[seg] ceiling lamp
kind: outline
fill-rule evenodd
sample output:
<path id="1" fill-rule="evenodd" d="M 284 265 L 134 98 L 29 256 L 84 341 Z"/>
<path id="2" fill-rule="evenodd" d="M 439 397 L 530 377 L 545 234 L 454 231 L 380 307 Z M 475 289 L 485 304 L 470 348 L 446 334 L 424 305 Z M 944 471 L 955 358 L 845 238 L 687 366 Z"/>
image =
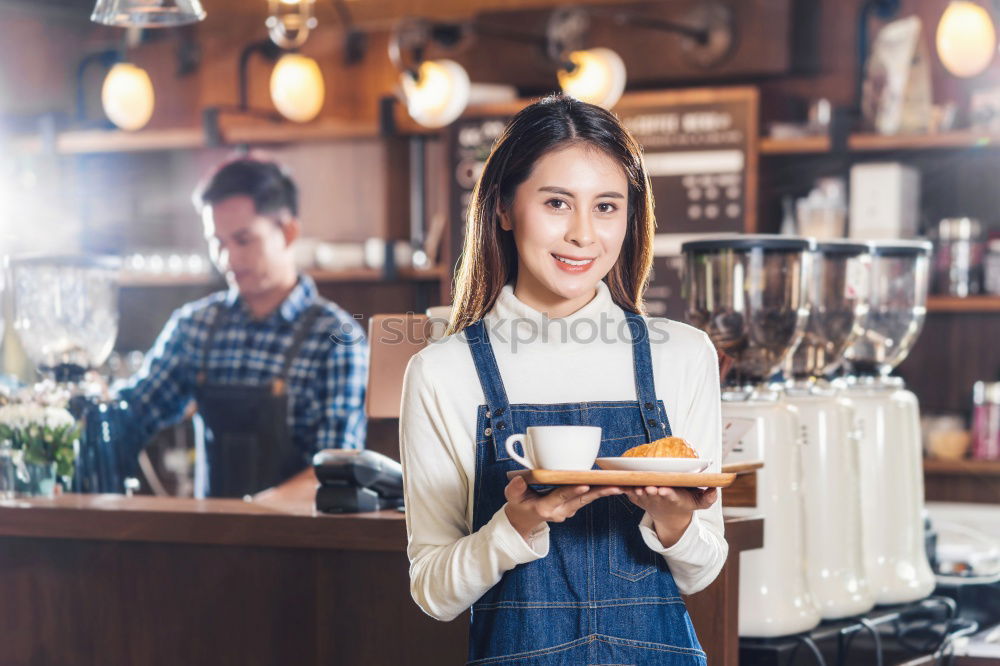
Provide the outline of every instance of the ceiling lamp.
<path id="1" fill-rule="evenodd" d="M 102 106 L 107 117 L 118 127 L 127 131 L 134 131 L 143 128 L 149 121 L 153 112 L 155 100 L 153 87 L 149 76 L 145 70 L 131 63 L 119 62 L 112 66 L 104 80 L 101 95 Z"/>
<path id="2" fill-rule="evenodd" d="M 313 120 L 321 111 L 325 95 L 325 88 L 322 73 L 317 62 L 313 59 L 297 53 L 287 53 L 281 56 L 273 69 L 270 80 L 270 93 L 272 101 L 281 115 L 294 122 L 304 123 Z"/>
<path id="3" fill-rule="evenodd" d="M 202 21 L 206 15 L 199 0 L 98 0 L 91 15 L 91 20 L 100 24 L 119 27 L 155 28 L 160 27 L 173 27 Z"/>
<path id="4" fill-rule="evenodd" d="M 967 78 L 977 76 L 985 70 L 993 60 L 996 51 L 997 41 L 994 23 L 988 11 L 982 6 L 969 0 L 953 0 L 946 8 L 937 27 L 936 38 L 936 49 L 943 66 L 956 77 Z"/>
<path id="5" fill-rule="evenodd" d="M 559 69 L 557 76 L 561 88 L 565 94 L 586 102 L 609 109 L 615 105 L 623 94 L 627 78 L 625 64 L 619 55 L 611 49 L 599 48 L 574 51 L 567 56 L 568 64 Z"/>

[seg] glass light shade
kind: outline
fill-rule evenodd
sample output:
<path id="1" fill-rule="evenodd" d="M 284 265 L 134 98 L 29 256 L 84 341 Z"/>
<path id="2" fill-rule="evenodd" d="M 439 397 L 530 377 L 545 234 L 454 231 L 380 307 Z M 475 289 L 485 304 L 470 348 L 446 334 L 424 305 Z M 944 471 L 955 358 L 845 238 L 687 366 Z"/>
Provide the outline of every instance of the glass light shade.
<path id="1" fill-rule="evenodd" d="M 617 103 L 624 91 L 627 77 L 624 62 L 616 52 L 606 48 L 594 48 L 589 50 L 575 51 L 569 54 L 569 59 L 575 66 L 572 72 L 561 69 L 558 73 L 558 80 L 563 92 L 582 101 L 590 103 L 609 109 Z"/>
<path id="2" fill-rule="evenodd" d="M 409 115 L 418 123 L 426 127 L 435 128 L 446 126 L 458 118 L 468 105 L 471 86 L 468 74 L 462 66 L 452 60 L 443 59 L 431 61 L 424 61 L 419 67 L 416 80 L 408 73 L 401 74 L 401 84 Z"/>
<path id="3" fill-rule="evenodd" d="M 983 6 L 968 0 L 955 0 L 948 5 L 941 17 L 936 34 L 936 47 L 939 58 L 946 69 L 955 76 L 965 78 L 976 76 L 984 71 L 993 60 L 997 45 L 995 26 L 989 13 Z"/>
<path id="4" fill-rule="evenodd" d="M 291 49 L 300 47 L 306 40 L 311 30 L 317 26 L 317 20 L 314 15 L 314 0 L 269 0 L 269 13 L 266 23 L 271 40 L 283 49 Z"/>
<path id="5" fill-rule="evenodd" d="M 206 15 L 200 0 L 98 0 L 91 15 L 91 21 L 101 24 L 120 27 L 139 27 L 144 28 L 171 27 L 193 23 L 203 20 Z"/>
<path id="6" fill-rule="evenodd" d="M 117 63 L 109 71 L 103 83 L 101 96 L 103 109 L 108 118 L 119 128 L 129 131 L 139 130 L 148 123 L 153 113 L 155 101 L 154 91 L 150 78 L 144 69 L 129 63 Z"/>
<path id="7" fill-rule="evenodd" d="M 270 92 L 272 101 L 282 116 L 292 121 L 302 123 L 311 121 L 318 115 L 323 105 L 325 94 L 325 88 L 322 73 L 316 61 L 300 54 L 289 53 L 282 56 L 275 65 L 270 78 Z"/>

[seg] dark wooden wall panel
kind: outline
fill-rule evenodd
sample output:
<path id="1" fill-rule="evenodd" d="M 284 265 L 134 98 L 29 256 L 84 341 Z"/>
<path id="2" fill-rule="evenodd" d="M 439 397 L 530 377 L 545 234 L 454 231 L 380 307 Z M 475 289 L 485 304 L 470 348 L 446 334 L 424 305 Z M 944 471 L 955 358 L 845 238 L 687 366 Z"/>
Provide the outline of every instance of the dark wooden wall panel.
<path id="1" fill-rule="evenodd" d="M 919 398 L 922 413 L 929 414 L 947 412 L 971 414 L 973 383 L 978 380 L 1000 380 L 1000 315 L 984 313 L 962 314 L 930 313 L 927 318 L 924 329 L 909 356 L 899 367 L 899 373 Z"/>

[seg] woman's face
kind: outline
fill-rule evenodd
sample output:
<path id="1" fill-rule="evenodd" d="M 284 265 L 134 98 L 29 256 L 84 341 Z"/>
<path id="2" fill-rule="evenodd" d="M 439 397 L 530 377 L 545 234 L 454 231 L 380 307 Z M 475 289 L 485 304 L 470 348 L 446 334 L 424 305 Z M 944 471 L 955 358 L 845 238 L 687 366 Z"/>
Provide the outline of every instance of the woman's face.
<path id="1" fill-rule="evenodd" d="M 628 183 L 623 168 L 604 152 L 584 144 L 573 144 L 546 154 L 537 161 L 529 177 L 517 188 L 510 214 L 501 215 L 501 228 L 512 231 L 518 254 L 518 277 L 514 292 L 519 300 L 552 318 L 567 316 L 587 304 L 594 296 L 597 283 L 609 273 L 618 258 L 627 228 Z"/>

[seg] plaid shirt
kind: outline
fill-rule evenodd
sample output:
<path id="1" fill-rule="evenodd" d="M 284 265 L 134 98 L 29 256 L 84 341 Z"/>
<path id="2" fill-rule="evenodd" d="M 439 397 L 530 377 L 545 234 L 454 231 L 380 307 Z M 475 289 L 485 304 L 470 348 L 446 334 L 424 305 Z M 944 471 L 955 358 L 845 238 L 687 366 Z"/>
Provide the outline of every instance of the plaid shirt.
<path id="1" fill-rule="evenodd" d="M 254 320 L 235 290 L 219 292 L 175 310 L 146 359 L 143 368 L 123 386 L 117 395 L 128 401 L 136 422 L 139 447 L 161 428 L 181 421 L 186 407 L 193 398 L 214 309 L 220 306 L 226 309 L 224 321 L 216 329 L 207 362 L 206 382 L 213 383 L 252 385 L 268 385 L 281 371 L 285 351 L 290 347 L 297 322 L 312 304 L 323 308 L 290 367 L 287 381 L 289 401 L 289 422 L 294 446 L 301 452 L 304 467 L 310 465 L 313 453 L 324 448 L 364 448 L 366 429 L 364 403 L 368 366 L 368 346 L 361 326 L 345 310 L 319 296 L 312 278 L 300 276 L 298 283 L 280 307 L 263 320 Z"/>

